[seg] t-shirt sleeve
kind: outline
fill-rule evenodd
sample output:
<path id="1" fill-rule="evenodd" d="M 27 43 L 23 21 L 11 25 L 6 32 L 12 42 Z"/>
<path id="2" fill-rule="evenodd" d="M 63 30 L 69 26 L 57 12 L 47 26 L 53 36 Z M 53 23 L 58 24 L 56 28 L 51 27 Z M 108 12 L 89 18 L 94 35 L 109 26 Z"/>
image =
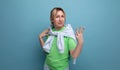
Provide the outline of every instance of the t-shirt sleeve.
<path id="1" fill-rule="evenodd" d="M 71 50 L 75 49 L 76 45 L 76 41 L 72 38 L 69 38 L 68 40 L 69 50 Z"/>

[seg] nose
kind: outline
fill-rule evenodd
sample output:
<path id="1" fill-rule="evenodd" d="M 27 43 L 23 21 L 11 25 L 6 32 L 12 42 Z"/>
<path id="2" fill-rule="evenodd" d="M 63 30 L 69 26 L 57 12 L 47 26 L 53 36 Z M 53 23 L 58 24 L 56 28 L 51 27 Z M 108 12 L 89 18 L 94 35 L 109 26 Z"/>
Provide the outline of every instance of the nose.
<path id="1" fill-rule="evenodd" d="M 62 17 L 60 17 L 59 20 L 62 21 Z"/>

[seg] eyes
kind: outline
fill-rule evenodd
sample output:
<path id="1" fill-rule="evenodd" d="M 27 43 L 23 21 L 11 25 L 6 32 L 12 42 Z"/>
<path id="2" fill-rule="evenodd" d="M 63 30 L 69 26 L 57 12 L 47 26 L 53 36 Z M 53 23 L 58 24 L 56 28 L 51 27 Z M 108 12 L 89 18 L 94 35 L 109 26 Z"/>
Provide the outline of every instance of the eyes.
<path id="1" fill-rule="evenodd" d="M 59 17 L 64 18 L 66 17 L 63 15 L 57 15 L 56 18 L 61 18 Z"/>

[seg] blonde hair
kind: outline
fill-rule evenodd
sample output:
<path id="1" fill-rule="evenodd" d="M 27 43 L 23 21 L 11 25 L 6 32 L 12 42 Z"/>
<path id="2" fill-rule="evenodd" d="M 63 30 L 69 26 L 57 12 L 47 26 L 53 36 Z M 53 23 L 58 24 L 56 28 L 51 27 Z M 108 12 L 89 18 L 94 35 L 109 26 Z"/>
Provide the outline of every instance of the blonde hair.
<path id="1" fill-rule="evenodd" d="M 55 24 L 51 21 L 55 19 L 53 18 L 55 18 L 58 11 L 62 11 L 64 14 L 65 16 L 65 13 L 63 9 L 59 7 L 56 7 L 52 9 L 50 13 L 50 20 L 52 25 Z"/>

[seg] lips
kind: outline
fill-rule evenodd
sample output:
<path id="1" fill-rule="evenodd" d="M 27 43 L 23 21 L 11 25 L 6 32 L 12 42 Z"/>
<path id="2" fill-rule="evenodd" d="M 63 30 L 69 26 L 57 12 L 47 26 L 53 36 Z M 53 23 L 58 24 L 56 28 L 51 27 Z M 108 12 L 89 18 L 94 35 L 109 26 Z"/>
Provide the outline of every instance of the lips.
<path id="1" fill-rule="evenodd" d="M 64 24 L 61 22 L 59 23 L 57 24 Z"/>

